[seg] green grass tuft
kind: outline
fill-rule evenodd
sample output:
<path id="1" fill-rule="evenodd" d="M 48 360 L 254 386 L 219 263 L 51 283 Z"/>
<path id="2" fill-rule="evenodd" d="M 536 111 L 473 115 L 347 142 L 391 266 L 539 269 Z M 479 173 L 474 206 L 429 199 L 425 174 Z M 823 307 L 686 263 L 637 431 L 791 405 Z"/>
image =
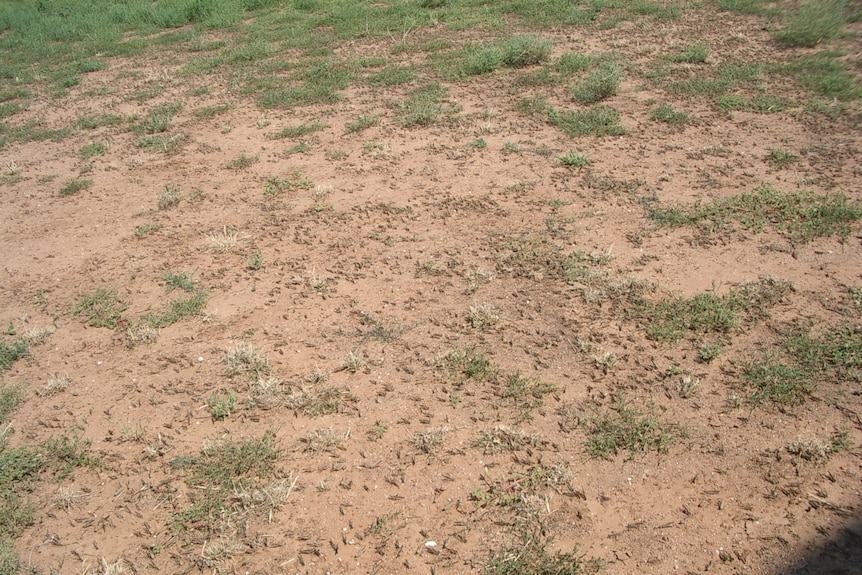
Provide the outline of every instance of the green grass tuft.
<path id="1" fill-rule="evenodd" d="M 549 120 L 551 124 L 557 127 L 569 136 L 574 137 L 590 135 L 598 136 L 617 135 L 625 134 L 625 129 L 619 122 L 619 113 L 611 107 L 599 105 L 584 111 L 565 111 L 560 113 L 552 109 L 549 113 Z"/>
<path id="2" fill-rule="evenodd" d="M 120 300 L 114 290 L 99 288 L 91 295 L 81 297 L 78 304 L 73 310 L 74 315 L 83 317 L 88 326 L 95 327 L 105 327 L 111 329 L 117 329 L 128 324 L 127 319 L 121 314 L 128 306 Z"/>
<path id="3" fill-rule="evenodd" d="M 60 197 L 65 197 L 74 195 L 83 190 L 89 189 L 93 184 L 92 180 L 76 178 L 67 182 L 58 190 L 57 195 Z"/>
<path id="4" fill-rule="evenodd" d="M 668 452 L 668 447 L 685 434 L 678 425 L 663 423 L 653 415 L 643 415 L 635 408 L 627 404 L 623 398 L 617 398 L 610 410 L 603 413 L 597 413 L 586 425 L 587 438 L 585 448 L 590 457 L 608 459 L 622 451 L 627 451 L 631 459 L 637 454 L 652 451 L 663 453 Z"/>
<path id="5" fill-rule="evenodd" d="M 622 68 L 614 62 L 609 61 L 600 65 L 596 70 L 592 72 L 583 80 L 574 85 L 572 92 L 572 96 L 575 101 L 581 104 L 592 104 L 600 101 L 615 95 L 618 91 L 622 76 Z"/>
<path id="6" fill-rule="evenodd" d="M 650 209 L 650 218 L 660 226 L 678 227 L 684 225 L 706 226 L 712 229 L 725 229 L 730 222 L 738 222 L 746 229 L 758 233 L 768 226 L 774 228 L 794 242 L 804 243 L 818 237 L 836 235 L 843 239 L 849 237 L 852 223 L 862 219 L 862 202 L 852 202 L 843 194 L 820 195 L 808 190 L 781 191 L 765 184 L 751 192 L 704 204 L 698 204 L 668 208 L 654 207 Z"/>

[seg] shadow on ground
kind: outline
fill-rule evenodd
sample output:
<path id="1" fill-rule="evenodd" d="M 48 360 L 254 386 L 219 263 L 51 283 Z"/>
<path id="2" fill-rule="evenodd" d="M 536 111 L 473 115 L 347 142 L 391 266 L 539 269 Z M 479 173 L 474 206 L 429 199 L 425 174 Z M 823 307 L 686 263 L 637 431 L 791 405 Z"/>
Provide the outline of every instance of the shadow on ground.
<path id="1" fill-rule="evenodd" d="M 823 544 L 813 548 L 785 573 L 796 575 L 862 575 L 862 514 L 858 510 L 852 520 L 832 532 L 828 538 Z"/>

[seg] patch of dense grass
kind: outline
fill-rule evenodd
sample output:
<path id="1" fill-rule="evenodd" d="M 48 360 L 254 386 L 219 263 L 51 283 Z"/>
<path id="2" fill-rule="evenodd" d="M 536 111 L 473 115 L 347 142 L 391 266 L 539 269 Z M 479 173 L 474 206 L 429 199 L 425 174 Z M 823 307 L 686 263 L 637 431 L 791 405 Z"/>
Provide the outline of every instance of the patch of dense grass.
<path id="1" fill-rule="evenodd" d="M 575 84 L 572 90 L 572 96 L 575 101 L 581 104 L 592 104 L 598 102 L 616 94 L 618 90 L 622 76 L 622 68 L 614 62 L 610 61 L 603 63 L 583 80 Z"/>
<path id="2" fill-rule="evenodd" d="M 838 58 L 841 54 L 826 51 L 804 56 L 787 64 L 775 67 L 776 72 L 794 77 L 801 85 L 822 97 L 842 101 L 848 101 L 862 98 L 862 88 L 851 66 Z"/>
<path id="3" fill-rule="evenodd" d="M 146 316 L 143 321 L 155 328 L 160 328 L 169 326 L 185 318 L 195 316 L 201 314 L 207 302 L 207 295 L 205 291 L 200 291 L 188 299 L 177 299 L 173 300 L 161 311 Z"/>
<path id="4" fill-rule="evenodd" d="M 24 339 L 19 338 L 10 343 L 0 340 L 0 372 L 4 371 L 10 368 L 14 362 L 27 354 L 29 346 Z"/>
<path id="5" fill-rule="evenodd" d="M 271 503 L 278 503 L 278 494 L 285 495 L 277 489 L 278 483 L 268 484 L 264 482 L 275 475 L 275 463 L 280 456 L 280 451 L 275 445 L 275 433 L 268 430 L 261 438 L 237 441 L 221 441 L 205 448 L 199 456 L 177 458 L 171 462 L 174 469 L 182 469 L 187 474 L 186 483 L 194 489 L 190 494 L 193 503 L 187 508 L 172 515 L 169 520 L 170 529 L 189 538 L 207 538 L 215 534 L 226 533 L 231 527 L 231 519 L 248 513 L 249 507 L 242 504 L 255 502 L 254 493 L 258 492 L 263 506 L 269 493 Z"/>
<path id="6" fill-rule="evenodd" d="M 846 0 L 809 0 L 786 12 L 784 16 L 782 29 L 774 34 L 775 40 L 781 44 L 792 47 L 813 47 L 825 41 L 831 40 L 839 36 L 845 23 L 847 4 Z"/>
<path id="7" fill-rule="evenodd" d="M 91 295 L 82 296 L 78 304 L 73 310 L 73 314 L 82 317 L 90 327 L 105 327 L 111 329 L 117 329 L 126 325 L 129 321 L 121 314 L 129 306 L 121 301 L 114 290 L 99 288 Z"/>
<path id="8" fill-rule="evenodd" d="M 697 337 L 729 334 L 740 325 L 745 317 L 758 318 L 766 315 L 768 309 L 777 304 L 792 288 L 789 282 L 767 277 L 754 282 L 743 284 L 722 297 L 710 291 L 689 298 L 679 297 L 662 299 L 655 302 L 643 302 L 636 313 L 646 324 L 647 336 L 656 341 L 678 341 L 691 334 Z"/>
<path id="9" fill-rule="evenodd" d="M 603 413 L 598 413 L 587 422 L 586 427 L 587 439 L 585 445 L 587 452 L 591 457 L 607 459 L 621 451 L 628 451 L 630 459 L 639 453 L 654 451 L 665 453 L 674 441 L 685 435 L 683 431 L 678 425 L 663 423 L 653 415 L 642 415 L 639 410 L 629 405 L 623 398 L 617 398 L 611 409 Z"/>
<path id="10" fill-rule="evenodd" d="M 457 112 L 457 108 L 445 107 L 443 102 L 448 93 L 447 87 L 435 82 L 431 82 L 412 90 L 407 97 L 397 103 L 397 113 L 399 122 L 406 127 L 427 126 L 437 123 L 445 116 L 450 116 Z"/>
<path id="11" fill-rule="evenodd" d="M 734 222 L 757 234 L 767 227 L 772 227 L 794 242 L 806 242 L 818 237 L 836 235 L 843 239 L 850 234 L 852 223 L 862 218 L 862 204 L 850 201 L 843 193 L 821 195 L 807 190 L 781 191 L 765 184 L 751 192 L 705 204 L 699 203 L 686 206 L 667 207 L 655 206 L 650 208 L 649 217 L 660 226 L 674 227 L 685 226 L 707 226 L 713 229 L 722 229 Z"/>
<path id="12" fill-rule="evenodd" d="M 800 405 L 823 383 L 841 384 L 849 382 L 862 383 L 862 326 L 842 325 L 826 329 L 818 335 L 813 335 L 809 329 L 794 329 L 784 335 L 781 345 L 781 355 L 766 353 L 759 359 L 741 364 L 744 381 L 754 388 L 750 399 L 756 406 L 766 401 L 786 405 Z"/>
<path id="13" fill-rule="evenodd" d="M 620 115 L 614 108 L 602 105 L 598 105 L 589 109 L 558 112 L 552 109 L 549 113 L 549 122 L 571 137 L 576 137 L 590 135 L 598 136 L 617 135 L 625 134 L 625 128 L 619 123 Z"/>

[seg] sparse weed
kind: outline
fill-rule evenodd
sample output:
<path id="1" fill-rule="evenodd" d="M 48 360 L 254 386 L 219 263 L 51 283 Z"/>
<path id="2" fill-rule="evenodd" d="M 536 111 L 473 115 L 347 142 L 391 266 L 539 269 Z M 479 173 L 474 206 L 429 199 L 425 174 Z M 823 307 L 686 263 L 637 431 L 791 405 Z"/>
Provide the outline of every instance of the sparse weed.
<path id="1" fill-rule="evenodd" d="M 194 281 L 187 272 L 177 274 L 169 272 L 164 275 L 165 285 L 165 291 L 169 292 L 175 289 L 182 289 L 183 291 L 190 292 L 194 291 L 196 285 Z"/>
<path id="2" fill-rule="evenodd" d="M 157 207 L 159 211 L 170 209 L 178 205 L 182 199 L 182 193 L 178 187 L 170 184 L 165 184 L 158 198 Z"/>
<path id="3" fill-rule="evenodd" d="M 662 104 L 650 114 L 650 119 L 666 123 L 675 126 L 680 126 L 692 123 L 695 121 L 688 112 L 678 112 L 673 109 L 673 107 L 667 104 Z"/>
<path id="4" fill-rule="evenodd" d="M 271 139 L 298 138 L 311 133 L 323 130 L 327 127 L 321 122 L 314 122 L 310 124 L 303 124 L 296 126 L 288 126 L 275 133 L 269 134 L 265 137 Z"/>
<path id="5" fill-rule="evenodd" d="M 0 372 L 5 371 L 11 367 L 13 363 L 22 357 L 26 356 L 29 351 L 29 346 L 24 338 L 19 338 L 10 344 L 0 339 Z"/>
<path id="6" fill-rule="evenodd" d="M 210 119 L 216 116 L 224 113 L 228 111 L 233 107 L 229 104 L 220 104 L 222 105 L 208 106 L 196 109 L 191 112 L 194 117 L 198 119 Z"/>
<path id="7" fill-rule="evenodd" d="M 450 430 L 449 428 L 444 426 L 432 428 L 422 432 L 415 433 L 411 439 L 411 444 L 418 450 L 429 455 L 435 455 L 445 442 L 446 437 Z"/>
<path id="8" fill-rule="evenodd" d="M 201 291 L 186 299 L 175 299 L 170 302 L 160 311 L 149 314 L 141 321 L 148 324 L 155 329 L 167 327 L 185 318 L 202 314 L 208 298 L 205 291 Z M 138 335 L 144 335 L 144 332 L 138 332 Z"/>
<path id="9" fill-rule="evenodd" d="M 43 387 L 36 391 L 36 394 L 41 397 L 50 397 L 67 389 L 72 385 L 72 379 L 65 374 L 54 374 L 49 376 L 47 382 Z"/>
<path id="10" fill-rule="evenodd" d="M 170 128 L 173 117 L 181 108 L 181 104 L 176 103 L 156 107 L 139 123 L 133 127 L 133 132 L 138 135 L 151 135 L 164 133 Z"/>
<path id="11" fill-rule="evenodd" d="M 847 4 L 846 0 L 810 0 L 801 4 L 795 9 L 788 10 L 785 15 L 782 29 L 774 34 L 775 40 L 784 45 L 792 47 L 814 47 L 822 42 L 834 39 L 841 33 L 846 20 L 845 11 Z"/>
<path id="12" fill-rule="evenodd" d="M 789 165 L 799 161 L 799 157 L 787 151 L 779 149 L 771 149 L 765 158 L 766 162 L 778 168 L 783 168 L 789 166 Z"/>
<path id="13" fill-rule="evenodd" d="M 299 440 L 304 444 L 303 451 L 312 453 L 325 452 L 331 452 L 339 448 L 350 437 L 350 432 L 340 433 L 330 429 L 318 429 L 309 433 Z"/>
<path id="14" fill-rule="evenodd" d="M 607 459 L 621 451 L 628 451 L 631 459 L 637 454 L 652 451 L 666 453 L 670 445 L 678 438 L 685 435 L 678 425 L 662 423 L 655 415 L 645 416 L 619 396 L 609 411 L 595 414 L 586 424 L 587 440 L 585 445 L 587 452 L 591 457 Z"/>
<path id="15" fill-rule="evenodd" d="M 289 176 L 284 177 L 278 176 L 272 176 L 267 179 L 264 188 L 264 196 L 268 197 L 278 195 L 288 191 L 304 189 L 309 189 L 314 185 L 313 182 L 304 178 L 301 171 L 296 171 Z"/>
<path id="16" fill-rule="evenodd" d="M 365 359 L 363 354 L 354 350 L 351 350 L 342 362 L 341 369 L 345 370 L 351 373 L 355 373 L 359 371 L 363 365 Z"/>
<path id="17" fill-rule="evenodd" d="M 375 114 L 369 115 L 360 115 L 356 117 L 356 119 L 351 122 L 346 123 L 344 130 L 348 133 L 356 133 L 361 132 L 375 125 L 379 122 L 379 115 Z"/>
<path id="18" fill-rule="evenodd" d="M 228 162 L 225 166 L 226 169 L 237 170 L 243 170 L 253 165 L 259 161 L 259 155 L 252 156 L 248 156 L 242 153 L 240 156 Z"/>
<path id="19" fill-rule="evenodd" d="M 313 417 L 335 413 L 339 413 L 350 407 L 359 400 L 356 396 L 343 387 L 325 386 L 321 384 L 317 384 L 309 388 L 299 391 L 290 390 L 284 400 L 286 407 L 299 411 L 309 416 Z"/>
<path id="20" fill-rule="evenodd" d="M 587 157 L 576 150 L 573 150 L 558 159 L 566 166 L 579 168 L 584 167 L 590 163 L 590 161 Z"/>
<path id="21" fill-rule="evenodd" d="M 163 228 L 163 224 L 144 224 L 137 226 L 134 233 L 135 237 L 142 238 L 155 232 Z"/>
<path id="22" fill-rule="evenodd" d="M 231 228 L 224 226 L 220 232 L 211 232 L 207 234 L 206 239 L 216 253 L 223 253 L 229 251 L 236 246 L 239 240 L 239 236 L 237 231 Z"/>
<path id="23" fill-rule="evenodd" d="M 526 433 L 522 431 L 506 425 L 499 425 L 492 428 L 482 430 L 474 442 L 474 446 L 481 448 L 484 454 L 495 454 L 503 452 L 510 452 L 532 447 L 537 448 L 542 446 L 542 441 L 538 436 Z"/>
<path id="24" fill-rule="evenodd" d="M 130 348 L 139 345 L 144 345 L 156 342 L 159 336 L 159 330 L 148 322 L 144 321 L 132 325 L 128 327 L 125 334 L 126 344 Z"/>
<path id="25" fill-rule="evenodd" d="M 593 104 L 608 98 L 616 94 L 618 90 L 622 77 L 622 69 L 616 62 L 608 61 L 600 65 L 596 70 L 592 72 L 582 81 L 575 84 L 572 90 L 572 96 L 575 101 L 581 104 Z"/>
<path id="26" fill-rule="evenodd" d="M 67 181 L 58 191 L 57 194 L 60 197 L 65 197 L 77 194 L 81 191 L 88 189 L 93 186 L 93 181 L 85 179 L 76 179 L 78 178 Z"/>
<path id="27" fill-rule="evenodd" d="M 231 392 L 225 395 L 211 395 L 207 402 L 207 405 L 214 420 L 219 420 L 227 418 L 236 410 L 237 400 L 237 396 Z"/>
<path id="28" fill-rule="evenodd" d="M 488 304 L 478 304 L 470 307 L 468 313 L 468 319 L 472 328 L 487 331 L 494 328 L 500 320 L 500 311 L 492 305 Z"/>
<path id="29" fill-rule="evenodd" d="M 239 342 L 232 348 L 226 351 L 223 360 L 226 375 L 231 376 L 235 376 L 240 375 L 248 377 L 254 381 L 258 380 L 263 376 L 270 374 L 270 364 L 266 357 L 261 354 L 251 343 L 243 342 Z"/>
<path id="30" fill-rule="evenodd" d="M 80 297 L 78 305 L 73 310 L 74 315 L 81 316 L 90 327 L 105 327 L 111 329 L 116 329 L 128 326 L 128 320 L 122 315 L 128 306 L 120 300 L 115 291 L 110 289 L 99 288 L 92 295 Z"/>
<path id="31" fill-rule="evenodd" d="M 845 195 L 838 193 L 822 195 L 806 190 L 780 191 L 768 185 L 764 185 L 750 192 L 705 204 L 667 208 L 655 206 L 650 208 L 650 218 L 660 226 L 678 227 L 684 225 L 695 225 L 719 230 L 732 220 L 738 223 L 757 234 L 769 225 L 786 236 L 793 242 L 804 243 L 818 237 L 832 235 L 846 238 L 850 232 L 850 224 L 862 218 L 862 204 L 850 201 Z"/>
<path id="32" fill-rule="evenodd" d="M 79 150 L 79 156 L 83 159 L 87 159 L 103 155 L 107 152 L 108 146 L 107 142 L 93 142 L 82 146 Z"/>
<path id="33" fill-rule="evenodd" d="M 669 56 L 670 61 L 681 63 L 705 63 L 710 53 L 710 45 L 703 43 L 696 43 L 685 47 L 682 53 Z"/>

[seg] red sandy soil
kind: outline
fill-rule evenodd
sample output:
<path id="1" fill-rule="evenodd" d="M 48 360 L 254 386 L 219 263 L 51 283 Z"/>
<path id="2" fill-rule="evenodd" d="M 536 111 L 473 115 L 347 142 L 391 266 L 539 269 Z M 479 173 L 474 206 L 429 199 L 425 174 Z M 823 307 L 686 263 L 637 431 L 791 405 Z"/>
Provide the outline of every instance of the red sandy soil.
<path id="1" fill-rule="evenodd" d="M 402 128 L 391 105 L 413 87 L 372 88 L 354 84 L 335 105 L 264 111 L 232 88 L 227 75 L 179 76 L 186 54 L 156 49 L 137 59 L 114 59 L 59 100 L 35 101 L 14 120 L 41 119 L 46 126 L 63 127 L 88 114 L 144 115 L 157 104 L 183 102 L 170 130 L 185 137 L 172 154 L 144 151 L 126 125 L 79 131 L 65 140 L 6 145 L 2 166 L 20 176 L 0 187 L 2 273 L 0 323 L 24 331 L 53 325 L 57 331 L 1 377 L 31 391 L 15 414 L 9 446 L 31 444 L 66 433 L 90 440 L 101 465 L 79 468 L 59 482 L 47 476 L 29 497 L 38 504 L 34 522 L 15 545 L 23 564 L 43 573 L 97 573 L 118 560 L 133 573 L 479 573 L 492 554 L 518 542 L 515 525 L 541 525 L 550 547 L 603 562 L 602 573 L 784 573 L 810 559 L 843 573 L 860 572 L 845 557 L 859 541 L 861 402 L 858 381 L 823 382 L 803 406 L 750 405 L 739 362 L 758 358 L 789 323 L 821 327 L 861 321 L 846 288 L 861 285 L 862 244 L 855 233 L 793 245 L 775 230 L 656 228 L 646 216 L 645 203 L 710 202 L 769 184 L 780 190 L 808 189 L 860 199 L 860 117 L 853 109 L 835 119 L 802 110 L 808 96 L 790 81 L 769 90 L 801 103 L 777 114 L 721 113 L 703 99 L 672 97 L 631 70 L 609 105 L 620 110 L 626 136 L 572 139 L 540 119 L 512 109 L 531 89 L 514 87 L 514 70 L 449 85 L 447 104 L 461 111 L 431 127 Z M 563 280 L 548 259 L 517 260 L 510 246 L 526 237 L 533 245 L 610 255 L 609 277 L 647 279 L 659 286 L 650 298 L 718 292 L 771 275 L 794 285 L 763 318 L 747 321 L 726 337 L 726 348 L 715 361 L 702 363 L 692 337 L 673 345 L 648 340 L 644 326 L 584 286 Z M 235 501 L 217 533 L 172 533 L 169 520 L 201 494 L 180 464 L 215 442 L 259 439 L 270 429 L 281 452 L 271 479 L 292 482 L 289 498 L 270 513 L 244 513 Z M 555 55 L 568 51 L 624 53 L 633 68 L 698 39 L 711 43 L 710 67 L 729 60 L 771 62 L 790 56 L 776 49 L 757 19 L 702 10 L 674 22 L 552 35 Z M 156 342 L 130 346 L 124 329 L 90 328 L 73 312 L 82 296 L 114 288 L 132 321 L 185 294 L 165 291 L 167 272 L 186 272 L 208 291 L 205 313 L 160 329 Z M 663 452 L 590 459 L 584 448 L 590 417 L 607 411 L 617 397 L 685 431 Z M 226 375 L 225 354 L 245 341 L 267 358 L 285 393 L 273 405 L 253 406 L 250 378 Z M 282 399 L 311 388 L 312 373 L 355 396 L 332 414 L 312 416 L 286 406 Z M 446 368 L 447 353 L 481 349 L 502 374 L 496 382 L 462 381 Z M 850 447 L 824 460 L 807 460 L 786 450 L 793 441 L 827 438 L 843 429 Z M 92 159 L 91 188 L 63 198 L 56 192 L 83 167 L 78 148 L 96 140 L 110 143 L 106 154 Z M 503 425 L 531 434 L 529 444 L 496 454 L 476 443 L 482 432 Z M 481 493 L 517 493 L 526 473 L 539 468 L 557 472 L 515 510 Z M 554 393 L 513 401 L 501 396 L 506 374 L 516 373 L 554 386 Z M 653 99 L 693 113 L 699 123 L 678 129 L 649 119 Z M 298 172 L 314 186 L 265 198 L 266 178 Z M 320 121 L 327 127 L 292 141 L 267 138 L 282 128 Z M 470 308 L 493 305 L 500 319 L 490 330 L 472 327 Z M 237 411 L 214 421 L 207 400 L 236 393 Z M 346 45 L 339 56 L 386 53 L 394 41 Z M 771 148 L 791 151 L 800 160 L 780 170 L 764 159 Z M 359 114 L 381 114 L 379 124 L 356 134 L 344 130 Z M 59 394 L 37 394 L 52 374 L 67 375 L 72 384 Z M 592 161 L 582 169 L 568 168 L 557 159 L 575 147 Z M 218 253 L 207 236 L 236 230 L 237 246 Z M 182 200 L 169 210 L 155 208 L 166 185 L 180 189 Z M 573 108 L 564 86 L 541 89 L 555 106 Z M 224 103 L 230 110 L 199 120 L 194 110 Z M 162 95 L 140 103 L 129 96 L 156 85 Z M 224 167 L 242 154 L 259 160 L 243 170 Z M 336 446 L 314 443 L 321 429 L 340 440 Z M 355 371 L 342 368 L 350 352 L 362 362 Z M 161 224 L 162 228 L 136 238 L 139 225 Z M 434 447 L 419 441 L 429 430 L 442 440 Z M 305 140 L 305 152 L 282 153 Z"/>

